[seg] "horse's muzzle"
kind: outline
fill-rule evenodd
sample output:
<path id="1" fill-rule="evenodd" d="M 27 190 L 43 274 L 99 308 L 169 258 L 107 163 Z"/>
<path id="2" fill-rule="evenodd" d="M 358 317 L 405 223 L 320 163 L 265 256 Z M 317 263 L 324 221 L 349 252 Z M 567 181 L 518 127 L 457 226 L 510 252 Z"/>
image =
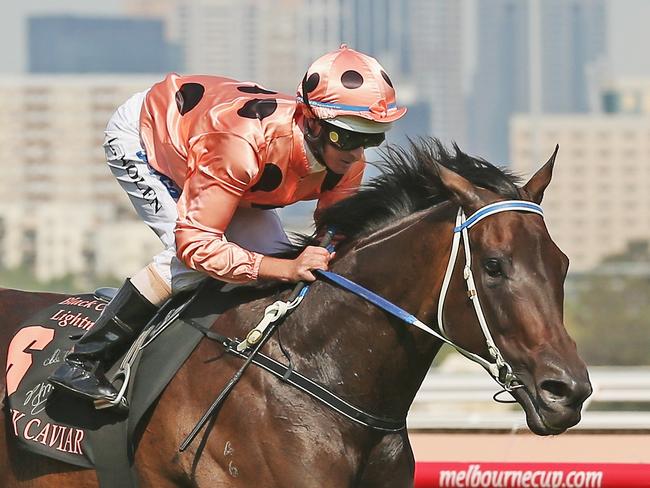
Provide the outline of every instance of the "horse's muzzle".
<path id="1" fill-rule="evenodd" d="M 526 412 L 528 426 L 537 435 L 554 435 L 559 434 L 578 423 L 581 418 L 581 409 L 584 402 L 592 393 L 592 389 L 586 369 L 574 374 L 555 368 L 551 368 L 545 375 L 518 391 L 515 396 Z"/>

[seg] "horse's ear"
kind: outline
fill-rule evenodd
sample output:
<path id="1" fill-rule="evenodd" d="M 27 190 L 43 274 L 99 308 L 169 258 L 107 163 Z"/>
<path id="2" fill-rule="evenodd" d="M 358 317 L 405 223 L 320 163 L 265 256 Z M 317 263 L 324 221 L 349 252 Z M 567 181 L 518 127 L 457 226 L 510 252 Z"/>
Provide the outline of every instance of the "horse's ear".
<path id="1" fill-rule="evenodd" d="M 552 155 L 543 167 L 538 170 L 522 188 L 528 195 L 533 202 L 540 204 L 543 198 L 545 190 L 550 183 L 557 153 L 559 149 L 559 145 L 557 145 Z"/>
<path id="2" fill-rule="evenodd" d="M 455 172 L 436 162 L 435 168 L 444 187 L 453 194 L 463 208 L 468 214 L 472 213 L 486 204 L 478 193 L 476 188 L 472 183 L 462 176 Z"/>

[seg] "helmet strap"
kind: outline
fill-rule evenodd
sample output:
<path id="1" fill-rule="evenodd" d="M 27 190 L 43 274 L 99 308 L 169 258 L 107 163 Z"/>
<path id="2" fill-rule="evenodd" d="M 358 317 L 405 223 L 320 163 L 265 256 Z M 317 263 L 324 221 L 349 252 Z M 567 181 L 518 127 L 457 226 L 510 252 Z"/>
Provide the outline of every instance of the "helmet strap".
<path id="1" fill-rule="evenodd" d="M 308 72 L 306 72 L 301 82 L 302 90 L 302 98 L 306 109 L 304 127 L 304 137 L 310 150 L 318 162 L 330 171 L 325 162 L 324 153 L 324 147 L 325 143 L 324 132 L 322 128 L 319 134 L 314 134 L 311 129 L 309 121 L 310 120 L 318 121 L 319 119 L 314 112 L 310 104 L 308 93 L 306 89 L 306 85 Z"/>
<path id="2" fill-rule="evenodd" d="M 324 146 L 325 142 L 323 136 L 323 130 L 318 134 L 314 134 L 311 129 L 309 121 L 312 120 L 318 120 L 316 119 L 310 119 L 306 118 L 304 124 L 304 138 L 310 150 L 319 163 L 327 167 L 324 161 Z"/>

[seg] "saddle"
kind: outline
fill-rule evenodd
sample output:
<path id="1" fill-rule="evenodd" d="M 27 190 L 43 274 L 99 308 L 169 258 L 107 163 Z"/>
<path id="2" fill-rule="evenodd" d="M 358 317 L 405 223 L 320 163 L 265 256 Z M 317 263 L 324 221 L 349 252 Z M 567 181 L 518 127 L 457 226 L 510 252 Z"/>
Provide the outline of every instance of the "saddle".
<path id="1" fill-rule="evenodd" d="M 143 334 L 147 334 L 133 369 L 125 396 L 130 406 L 128 415 L 116 408 L 96 410 L 92 403 L 53 389 L 47 380 L 84 332 L 90 328 L 114 293 L 114 289 L 99 289 L 93 294 L 74 295 L 38 312 L 22 325 L 11 341 L 8 352 L 6 382 L 6 411 L 11 422 L 10 431 L 23 449 L 83 468 L 93 468 L 97 470 L 101 486 L 135 486 L 134 479 L 130 473 L 138 440 L 137 428 L 144 415 L 204 336 L 203 332 L 196 328 L 197 324 L 209 330 L 219 315 L 236 303 L 241 303 L 241 293 L 235 293 L 215 281 L 207 281 L 199 290 L 174 297 L 157 315 L 159 320 L 153 322 Z M 106 375 L 110 378 L 121 365 L 119 359 Z M 213 299 L 216 292 L 220 295 L 218 300 Z"/>

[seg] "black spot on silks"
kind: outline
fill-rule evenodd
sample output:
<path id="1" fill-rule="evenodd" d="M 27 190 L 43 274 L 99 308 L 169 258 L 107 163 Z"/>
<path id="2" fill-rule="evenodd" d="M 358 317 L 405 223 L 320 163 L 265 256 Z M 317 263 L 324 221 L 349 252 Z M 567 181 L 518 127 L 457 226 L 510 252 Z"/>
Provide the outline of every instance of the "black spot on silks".
<path id="1" fill-rule="evenodd" d="M 273 114 L 277 108 L 277 101 L 274 99 L 253 99 L 246 102 L 237 112 L 238 115 L 242 117 L 261 120 Z"/>
<path id="2" fill-rule="evenodd" d="M 349 89 L 354 89 L 360 87 L 364 81 L 362 75 L 356 71 L 352 70 L 349 70 L 344 72 L 341 76 L 341 82 L 343 86 Z"/>
<path id="3" fill-rule="evenodd" d="M 338 184 L 341 179 L 343 175 L 332 172 L 328 168 L 326 176 L 321 185 L 321 192 L 325 192 L 331 190 Z"/>
<path id="4" fill-rule="evenodd" d="M 319 83 L 320 79 L 320 75 L 317 73 L 313 73 L 313 74 L 309 76 L 305 83 L 305 88 L 308 93 L 313 91 L 314 90 L 315 90 Z"/>
<path id="5" fill-rule="evenodd" d="M 393 87 L 393 85 L 389 77 L 385 71 L 381 70 L 381 74 L 383 78 L 390 87 Z"/>
<path id="6" fill-rule="evenodd" d="M 237 87 L 238 90 L 245 93 L 254 94 L 277 94 L 277 92 L 265 89 L 260 87 L 256 85 L 252 86 L 241 86 Z"/>
<path id="7" fill-rule="evenodd" d="M 258 181 L 251 187 L 250 191 L 258 191 L 271 192 L 279 187 L 283 179 L 282 172 L 278 166 L 271 163 L 267 163 L 264 168 L 262 175 Z"/>
<path id="8" fill-rule="evenodd" d="M 193 109 L 200 101 L 203 97 L 205 90 L 203 85 L 196 83 L 184 83 L 175 94 L 175 99 L 177 107 L 181 115 L 184 115 Z"/>

